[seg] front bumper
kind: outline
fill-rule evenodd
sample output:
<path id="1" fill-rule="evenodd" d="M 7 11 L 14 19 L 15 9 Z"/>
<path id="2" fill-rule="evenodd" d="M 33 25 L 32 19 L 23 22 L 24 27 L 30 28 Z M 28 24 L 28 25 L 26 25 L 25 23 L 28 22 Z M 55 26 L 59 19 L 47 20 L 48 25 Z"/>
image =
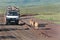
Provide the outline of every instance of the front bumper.
<path id="1" fill-rule="evenodd" d="M 6 21 L 11 22 L 18 22 L 19 20 L 20 19 L 12 18 L 8 18 L 10 19 L 6 19 Z"/>

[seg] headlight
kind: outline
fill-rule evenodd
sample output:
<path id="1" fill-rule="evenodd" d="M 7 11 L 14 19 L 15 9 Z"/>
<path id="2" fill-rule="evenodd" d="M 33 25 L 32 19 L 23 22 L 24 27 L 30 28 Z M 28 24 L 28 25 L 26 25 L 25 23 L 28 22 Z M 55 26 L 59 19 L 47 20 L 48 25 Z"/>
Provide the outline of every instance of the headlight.
<path id="1" fill-rule="evenodd" d="M 15 18 L 18 19 L 20 18 Z"/>

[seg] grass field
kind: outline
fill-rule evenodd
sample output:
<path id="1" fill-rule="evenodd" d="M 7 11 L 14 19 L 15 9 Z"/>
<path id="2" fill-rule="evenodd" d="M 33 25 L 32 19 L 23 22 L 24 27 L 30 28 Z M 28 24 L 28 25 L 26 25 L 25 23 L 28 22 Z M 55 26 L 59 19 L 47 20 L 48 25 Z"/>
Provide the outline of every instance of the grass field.
<path id="1" fill-rule="evenodd" d="M 24 8 L 24 11 L 23 9 L 21 10 L 22 14 L 28 14 L 26 13 L 31 14 L 40 14 L 35 16 L 35 17 L 41 19 L 45 20 L 54 21 L 54 23 L 60 24 L 60 6 L 53 5 L 51 6 L 41 6 L 39 7 L 35 6 L 37 7 L 33 7 L 27 8 L 29 7 Z"/>
<path id="2" fill-rule="evenodd" d="M 55 23 L 60 24 L 60 14 L 56 14 L 58 15 L 38 15 L 34 17 L 45 20 L 53 21 Z"/>
<path id="3" fill-rule="evenodd" d="M 21 9 L 21 14 L 40 14 L 35 16 L 35 17 L 41 19 L 46 20 L 53 21 L 58 24 L 60 24 L 60 6 L 58 5 L 50 5 L 48 6 L 40 6 L 30 7 L 26 7 Z"/>
<path id="4" fill-rule="evenodd" d="M 20 13 L 23 14 L 40 14 L 35 16 L 35 17 L 41 19 L 45 20 L 54 21 L 56 23 L 60 24 L 60 6 L 58 5 L 49 5 L 47 6 L 32 6 L 24 7 L 20 7 Z M 6 9 L 5 11 L 6 7 L 5 9 L 1 8 L 0 11 L 0 13 L 5 13 Z"/>

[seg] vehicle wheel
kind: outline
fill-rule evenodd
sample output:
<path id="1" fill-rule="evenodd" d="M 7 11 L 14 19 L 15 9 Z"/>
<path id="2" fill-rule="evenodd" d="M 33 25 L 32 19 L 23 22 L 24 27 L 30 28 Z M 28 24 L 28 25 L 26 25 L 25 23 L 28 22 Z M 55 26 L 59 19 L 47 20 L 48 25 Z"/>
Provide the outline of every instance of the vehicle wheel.
<path id="1" fill-rule="evenodd" d="M 19 23 L 19 21 L 16 21 L 16 25 L 20 24 Z"/>
<path id="2" fill-rule="evenodd" d="M 8 25 L 8 21 L 6 21 L 6 25 Z"/>
<path id="3" fill-rule="evenodd" d="M 18 25 L 18 22 L 16 22 L 16 25 Z"/>

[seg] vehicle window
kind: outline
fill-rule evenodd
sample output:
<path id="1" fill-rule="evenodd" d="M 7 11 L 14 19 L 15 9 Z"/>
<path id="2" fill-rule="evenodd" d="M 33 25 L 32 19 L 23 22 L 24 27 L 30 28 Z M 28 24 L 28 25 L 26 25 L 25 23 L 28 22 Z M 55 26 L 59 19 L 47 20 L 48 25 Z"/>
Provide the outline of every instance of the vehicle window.
<path id="1" fill-rule="evenodd" d="M 19 14 L 16 12 L 9 12 L 8 16 L 17 16 Z"/>

